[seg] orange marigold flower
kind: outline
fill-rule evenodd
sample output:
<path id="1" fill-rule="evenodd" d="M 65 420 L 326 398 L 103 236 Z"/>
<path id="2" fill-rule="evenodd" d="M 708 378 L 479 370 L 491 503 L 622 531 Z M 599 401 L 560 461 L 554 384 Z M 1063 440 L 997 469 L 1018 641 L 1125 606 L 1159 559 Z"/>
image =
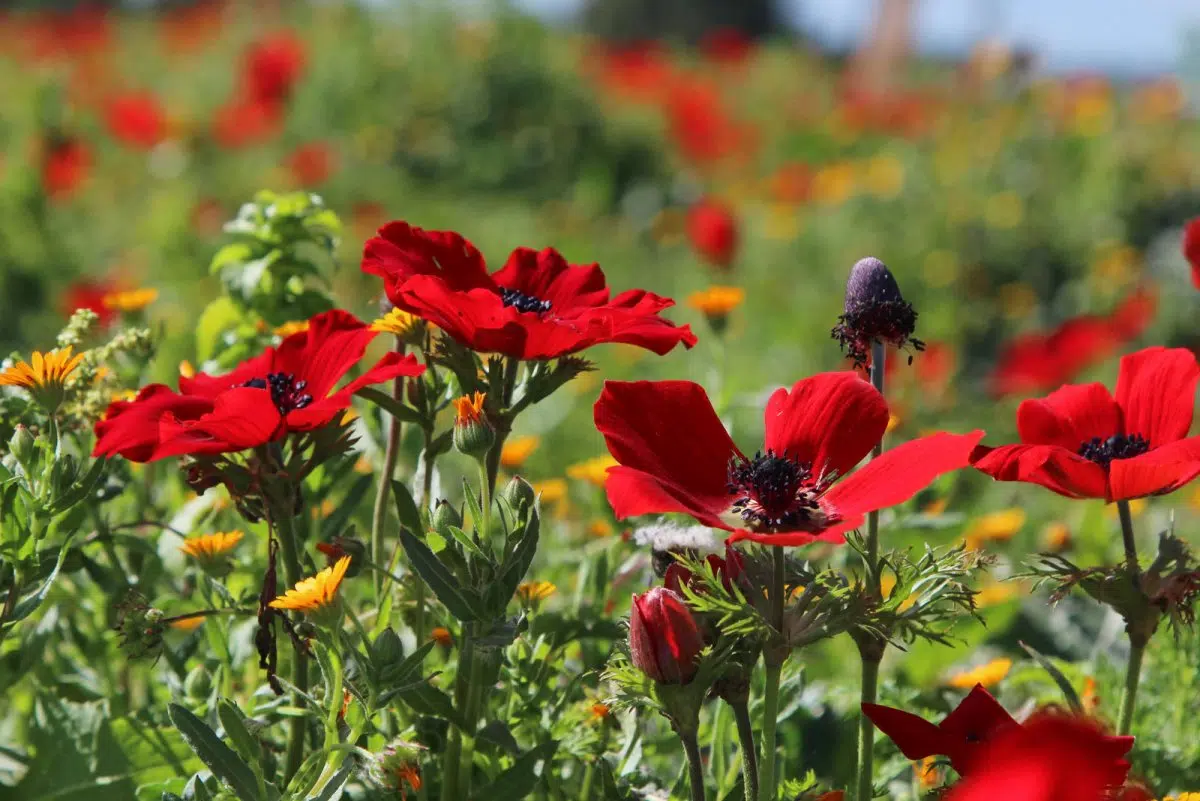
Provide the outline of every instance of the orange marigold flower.
<path id="1" fill-rule="evenodd" d="M 602 721 L 610 717 L 611 713 L 610 709 L 606 704 L 597 702 L 591 705 L 590 711 L 592 720 L 598 722 Z"/>
<path id="2" fill-rule="evenodd" d="M 159 298 L 159 291 L 154 288 L 142 288 L 131 290 L 111 292 L 103 296 L 101 301 L 105 308 L 117 311 L 129 313 L 141 311 Z"/>
<path id="3" fill-rule="evenodd" d="M 691 307 L 696 309 L 711 319 L 722 319 L 745 301 L 745 291 L 737 287 L 714 285 L 704 290 L 695 292 L 688 296 L 687 304 Z"/>
<path id="4" fill-rule="evenodd" d="M 481 421 L 484 414 L 483 409 L 486 398 L 486 393 L 476 392 L 471 396 L 463 396 L 452 401 L 456 414 L 456 425 L 460 426 Z"/>
<path id="5" fill-rule="evenodd" d="M 529 457 L 536 449 L 540 443 L 540 438 L 536 436 L 518 436 L 507 440 L 502 447 L 500 458 L 501 465 L 509 470 L 516 470 L 521 468 Z"/>
<path id="6" fill-rule="evenodd" d="M 453 646 L 453 637 L 449 629 L 442 627 L 435 627 L 431 632 L 431 639 L 440 645 L 448 648 Z"/>
<path id="7" fill-rule="evenodd" d="M 383 333 L 389 333 L 401 337 L 405 337 L 415 329 L 421 322 L 420 318 L 399 308 L 394 308 L 384 316 L 375 320 L 370 326 L 371 330 Z"/>
<path id="8" fill-rule="evenodd" d="M 530 605 L 545 600 L 555 593 L 557 589 L 555 585 L 548 581 L 535 581 L 521 583 L 517 589 L 517 594 L 523 603 Z"/>
<path id="9" fill-rule="evenodd" d="M 73 355 L 71 346 L 58 350 L 54 350 L 44 354 L 34 350 L 30 363 L 18 361 L 0 371 L 0 386 L 16 386 L 27 390 L 52 411 L 60 402 L 64 384 L 71 373 L 78 368 L 84 357 L 83 353 Z"/>
<path id="10" fill-rule="evenodd" d="M 216 532 L 187 538 L 180 547 L 181 552 L 200 560 L 212 560 L 224 555 L 234 548 L 244 535 L 240 529 L 226 532 Z"/>
<path id="11" fill-rule="evenodd" d="M 959 689 L 972 689 L 977 683 L 989 688 L 999 683 L 1009 672 L 1013 664 L 1013 660 L 1006 658 L 999 658 L 969 670 L 956 673 L 949 678 L 947 685 Z"/>
<path id="12" fill-rule="evenodd" d="M 569 478 L 585 481 L 599 487 L 603 487 L 606 483 L 609 468 L 618 465 L 617 460 L 610 455 L 605 455 L 592 458 L 568 467 L 566 472 Z"/>
<path id="13" fill-rule="evenodd" d="M 283 595 L 270 602 L 269 606 L 276 609 L 300 611 L 306 613 L 318 612 L 333 605 L 337 597 L 337 592 L 351 561 L 350 556 L 343 556 L 333 565 L 323 569 L 314 576 L 303 579 Z"/>

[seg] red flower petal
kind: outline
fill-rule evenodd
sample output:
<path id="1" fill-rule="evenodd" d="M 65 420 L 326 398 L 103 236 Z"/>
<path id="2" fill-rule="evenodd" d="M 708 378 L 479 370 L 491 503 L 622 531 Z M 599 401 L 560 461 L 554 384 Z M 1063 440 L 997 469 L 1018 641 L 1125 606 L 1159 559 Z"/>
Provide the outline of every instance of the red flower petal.
<path id="1" fill-rule="evenodd" d="M 287 424 L 290 431 L 303 431 L 319 428 L 339 417 L 349 406 L 353 395 L 361 389 L 399 377 L 413 377 L 421 375 L 426 368 L 411 354 L 403 356 L 391 351 L 383 357 L 369 370 L 327 398 L 317 400 L 309 406 L 290 412 L 287 416 Z"/>
<path id="2" fill-rule="evenodd" d="M 1182 247 L 1184 255 L 1191 267 L 1193 285 L 1200 290 L 1200 217 L 1192 220 L 1185 225 Z"/>
<path id="3" fill-rule="evenodd" d="M 967 695 L 938 725 L 945 739 L 945 749 L 942 753 L 950 759 L 956 771 L 964 775 L 970 770 L 971 763 L 979 746 L 1011 727 L 1019 725 L 1001 704 L 979 683 Z"/>
<path id="4" fill-rule="evenodd" d="M 133 401 L 116 401 L 110 404 L 104 418 L 95 424 L 96 442 L 92 453 L 95 457 L 119 455 L 133 462 L 147 462 L 154 458 L 153 454 L 159 444 L 159 420 L 169 412 L 179 418 L 196 418 L 212 410 L 212 403 L 207 399 L 179 395 L 163 384 L 152 384 L 143 388 Z"/>
<path id="5" fill-rule="evenodd" d="M 159 444 L 151 457 L 155 460 L 187 454 L 211 454 L 242 450 L 258 446 L 283 436 L 286 432 L 282 417 L 272 401 L 269 390 L 250 387 L 239 387 L 226 392 L 214 399 L 212 411 L 193 420 L 181 420 L 169 413 L 159 420 Z"/>
<path id="6" fill-rule="evenodd" d="M 1105 439 L 1122 432 L 1121 410 L 1103 384 L 1094 383 L 1083 385 L 1070 385 L 1062 387 L 1043 399 L 1026 400 L 1020 404 L 1017 414 L 1017 423 L 1021 442 L 1033 445 L 1056 445 L 1074 453 L 1085 442 L 1095 437 Z"/>
<path id="7" fill-rule="evenodd" d="M 765 411 L 765 447 L 779 454 L 787 454 L 813 465 L 814 475 L 833 474 L 844 475 L 863 459 L 882 438 L 889 419 L 887 404 L 879 392 L 855 373 L 846 371 L 820 374 L 797 382 L 790 390 L 780 389 L 771 396 Z"/>
<path id="8" fill-rule="evenodd" d="M 1200 437 L 1194 437 L 1165 445 L 1140 456 L 1129 459 L 1114 460 L 1109 467 L 1110 501 L 1125 500 L 1172 492 L 1200 476 Z"/>
<path id="9" fill-rule="evenodd" d="M 594 408 L 595 426 L 604 435 L 608 449 L 621 466 L 610 469 L 606 490 L 611 505 L 619 518 L 654 512 L 687 512 L 707 525 L 726 527 L 719 519 L 731 502 L 726 486 L 729 461 L 740 454 L 713 409 L 702 387 L 688 381 L 638 382 L 607 382 Z"/>
<path id="10" fill-rule="evenodd" d="M 891 740 L 909 760 L 919 760 L 934 755 L 945 754 L 947 749 L 945 737 L 938 726 L 914 714 L 905 711 L 871 703 L 863 703 L 861 707 L 863 712 L 885 736 Z"/>
<path id="11" fill-rule="evenodd" d="M 366 242 L 361 267 L 364 272 L 384 278 L 388 285 L 389 297 L 394 286 L 415 275 L 438 275 L 451 288 L 459 290 L 495 286 L 487 273 L 483 257 L 475 246 L 459 234 L 449 231 L 428 231 L 396 220 L 380 229 L 377 236 Z"/>
<path id="12" fill-rule="evenodd" d="M 942 432 L 914 440 L 887 451 L 833 486 L 822 498 L 822 504 L 845 518 L 859 517 L 869 512 L 903 503 L 942 474 L 968 466 L 972 451 L 985 434 L 981 429 L 968 434 L 959 435 Z"/>
<path id="13" fill-rule="evenodd" d="M 354 315 L 342 310 L 336 309 L 311 317 L 308 329 L 288 336 L 276 349 L 271 371 L 289 374 L 308 383 L 304 391 L 317 400 L 325 398 L 339 381 L 362 357 L 368 344 L 377 334 Z"/>
<path id="14" fill-rule="evenodd" d="M 1068 498 L 1107 498 L 1105 469 L 1071 451 L 1053 445 L 1009 445 L 995 448 L 981 447 L 976 449 L 971 458 L 974 467 L 1000 481 L 1020 481 L 1038 484 Z"/>
<path id="15" fill-rule="evenodd" d="M 1121 360 L 1117 386 L 1117 399 L 1124 416 L 1126 434 L 1142 434 L 1149 442 L 1152 449 L 1186 438 L 1192 424 L 1197 385 L 1200 380 L 1200 366 L 1191 352 L 1181 348 L 1171 349 L 1152 347 L 1125 356 Z"/>
<path id="16" fill-rule="evenodd" d="M 601 305 L 608 302 L 609 294 L 603 273 L 597 264 L 583 266 L 569 264 L 555 249 L 547 248 L 539 252 L 528 248 L 517 248 L 512 252 L 504 266 L 491 277 L 495 283 L 508 289 L 513 289 L 551 303 L 551 308 L 581 305 Z"/>

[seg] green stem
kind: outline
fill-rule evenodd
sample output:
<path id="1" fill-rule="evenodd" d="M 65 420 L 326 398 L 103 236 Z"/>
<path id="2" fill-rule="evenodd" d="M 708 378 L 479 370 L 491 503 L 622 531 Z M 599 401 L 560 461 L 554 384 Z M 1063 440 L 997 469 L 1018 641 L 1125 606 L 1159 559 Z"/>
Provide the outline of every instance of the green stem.
<path id="1" fill-rule="evenodd" d="M 734 714 L 742 760 L 742 772 L 745 801 L 757 801 L 759 793 L 757 758 L 754 736 L 754 731 L 747 702 L 740 701 L 729 704 Z"/>
<path id="2" fill-rule="evenodd" d="M 593 761 L 589 761 L 586 765 L 583 778 L 579 797 L 580 801 L 590 801 L 592 793 L 591 791 L 595 773 L 595 765 Z"/>
<path id="3" fill-rule="evenodd" d="M 1120 519 L 1126 564 L 1131 575 L 1135 580 L 1140 579 L 1138 555 L 1133 526 L 1131 509 L 1128 500 L 1121 500 L 1116 502 Z"/>
<path id="4" fill-rule="evenodd" d="M 508 359 L 505 366 L 499 406 L 502 411 L 500 418 L 491 421 L 495 429 L 495 441 L 486 458 L 486 485 L 494 490 L 499 472 L 500 460 L 504 443 L 511 432 L 512 421 L 509 417 L 508 411 L 513 399 L 520 362 L 513 359 Z"/>
<path id="5" fill-rule="evenodd" d="M 759 766 L 759 801 L 776 801 L 777 796 L 776 781 L 776 731 L 779 701 L 779 690 L 782 667 L 787 657 L 787 650 L 783 640 L 783 628 L 785 581 L 785 553 L 782 547 L 776 545 L 772 549 L 773 565 L 772 581 L 769 591 L 772 624 L 780 641 L 774 648 L 768 647 L 764 654 L 765 676 L 766 681 L 762 725 L 762 759 Z"/>
<path id="6" fill-rule="evenodd" d="M 303 577 L 295 535 L 294 520 L 289 509 L 271 520 L 283 558 L 285 578 L 288 587 L 294 587 Z M 306 717 L 301 715 L 291 718 L 285 765 L 285 777 L 289 782 L 299 768 L 303 760 L 304 740 L 306 728 Z M 304 704 L 304 699 L 301 694 L 308 690 L 308 665 L 302 653 L 296 648 L 292 661 L 292 683 L 298 690 L 293 699 L 293 703 L 301 708 Z"/>
<path id="7" fill-rule="evenodd" d="M 1126 735 L 1131 732 L 1133 716 L 1135 707 L 1143 659 L 1148 641 L 1131 638 L 1130 656 L 1128 660 L 1124 686 L 1119 709 L 1117 734 Z"/>
<path id="8" fill-rule="evenodd" d="M 697 740 L 695 733 L 680 734 L 688 764 L 690 792 L 691 801 L 706 801 L 704 785 L 704 770 Z"/>
<path id="9" fill-rule="evenodd" d="M 855 801 L 869 801 L 873 794 L 873 762 L 874 728 L 870 719 L 860 711 L 858 734 L 858 765 L 856 792 Z M 864 653 L 862 660 L 862 678 L 860 699 L 862 703 L 876 703 L 877 695 L 880 660 L 870 658 Z"/>
<path id="10" fill-rule="evenodd" d="M 391 482 L 394 476 L 401 439 L 402 426 L 401 421 L 388 414 L 389 421 L 383 468 L 377 490 L 373 512 L 371 535 L 371 560 L 376 564 L 383 564 L 385 559 L 384 546 L 384 528 L 386 523 Z M 404 378 L 398 377 L 393 381 L 392 398 L 398 402 L 403 400 Z M 376 573 L 373 578 L 373 587 L 376 604 L 380 600 L 383 584 L 382 576 Z M 394 351 L 398 354 L 403 354 L 405 349 L 403 341 L 397 336 Z"/>
<path id="11" fill-rule="evenodd" d="M 474 742 L 484 689 L 481 685 L 483 661 L 478 650 L 474 646 L 472 641 L 472 659 L 469 673 L 464 717 L 467 727 L 465 732 L 460 764 L 459 789 L 462 797 L 466 798 L 470 796 L 473 767 Z M 475 635 L 473 631 L 471 637 L 473 641 Z"/>

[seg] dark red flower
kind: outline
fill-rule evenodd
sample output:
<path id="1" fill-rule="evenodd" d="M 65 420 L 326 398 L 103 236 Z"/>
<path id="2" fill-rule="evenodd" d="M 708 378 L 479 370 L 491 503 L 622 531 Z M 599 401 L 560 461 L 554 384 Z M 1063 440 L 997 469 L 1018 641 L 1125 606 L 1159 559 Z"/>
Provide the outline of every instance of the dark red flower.
<path id="1" fill-rule="evenodd" d="M 135 92 L 116 96 L 109 101 L 106 111 L 106 119 L 109 130 L 114 138 L 126 145 L 139 149 L 149 149 L 157 144 L 165 137 L 167 130 L 167 119 L 160 103 L 151 92 Z"/>
<path id="2" fill-rule="evenodd" d="M 727 591 L 732 591 L 733 586 L 737 585 L 745 591 L 748 587 L 748 578 L 745 569 L 743 557 L 732 545 L 726 544 L 724 557 L 714 554 L 707 554 L 705 561 L 715 576 L 719 578 Z M 679 562 L 673 562 L 668 566 L 664 579 L 664 586 L 682 596 L 684 585 L 691 585 L 695 591 L 699 589 L 695 576 Z"/>
<path id="3" fill-rule="evenodd" d="M 245 53 L 242 76 L 242 87 L 243 97 L 255 102 L 268 105 L 282 104 L 288 99 L 294 86 L 302 75 L 306 61 L 306 51 L 303 43 L 292 32 L 284 30 L 263 38 L 251 44 Z"/>
<path id="4" fill-rule="evenodd" d="M 734 532 L 728 541 L 746 539 L 773 545 L 804 545 L 814 541 L 841 542 L 844 533 L 861 525 L 868 512 L 902 503 L 942 474 L 966 466 L 971 451 L 983 436 L 982 430 L 964 435 L 937 433 L 889 450 L 857 471 L 850 472 L 883 437 L 890 416 L 883 395 L 852 372 L 823 373 L 774 392 L 765 409 L 765 449 L 748 459 L 731 440 L 701 386 L 688 381 L 638 382 L 607 382 L 595 407 L 595 422 L 618 465 L 610 468 L 605 490 L 618 519 L 643 514 L 675 512 L 689 514 L 703 524 Z"/>
<path id="5" fill-rule="evenodd" d="M 656 587 L 642 595 L 634 595 L 630 620 L 629 644 L 632 663 L 657 682 L 672 684 L 686 684 L 694 677 L 698 667 L 697 658 L 705 643 L 697 622 L 681 597 L 667 588 Z"/>
<path id="6" fill-rule="evenodd" d="M 1002 351 L 989 381 L 991 393 L 997 397 L 1047 390 L 1072 379 L 1086 368 L 1103 360 L 1126 343 L 1137 338 L 1153 318 L 1156 307 L 1156 297 L 1148 288 L 1142 288 L 1129 295 L 1109 316 L 1083 315 L 1066 321 L 1052 331 L 1024 334 L 1013 339 Z"/>
<path id="7" fill-rule="evenodd" d="M 200 373 L 191 378 L 181 377 L 179 392 L 159 383 L 144 387 L 133 401 L 115 401 L 96 425 L 95 456 L 120 455 L 136 463 L 189 454 L 212 454 L 239 451 L 281 439 L 290 433 L 319 429 L 340 418 L 357 390 L 398 377 L 420 375 L 425 368 L 412 357 L 389 353 L 364 374 L 335 391 L 338 381 L 357 364 L 376 332 L 347 312 L 335 310 L 313 316 L 308 329 L 285 338 L 278 348 L 269 348 L 225 375 L 215 376 Z"/>
<path id="8" fill-rule="evenodd" d="M 738 67 L 744 64 L 753 52 L 755 43 L 742 31 L 731 27 L 721 27 L 707 32 L 702 38 L 700 44 L 700 52 L 706 60 L 714 64 L 725 67 Z"/>
<path id="9" fill-rule="evenodd" d="M 1009 727 L 999 732 L 988 742 L 977 749 L 970 775 L 954 787 L 946 798 L 951 801 L 1105 801 L 1108 790 L 1123 784 L 1130 765 L 1123 759 L 1134 739 L 1109 737 L 1095 722 L 1085 718 L 1052 712 L 1040 712 L 1022 725 Z"/>
<path id="10" fill-rule="evenodd" d="M 87 178 L 91 170 L 92 160 L 91 151 L 83 141 L 73 137 L 58 138 L 48 144 L 43 155 L 42 170 L 42 185 L 47 196 L 56 200 L 64 199 L 74 194 Z"/>
<path id="11" fill-rule="evenodd" d="M 1189 437 L 1200 367 L 1189 350 L 1152 347 L 1126 356 L 1121 361 L 1115 400 L 1103 384 L 1067 385 L 1041 399 L 1024 401 L 1018 408 L 1017 421 L 1021 444 L 993 448 L 980 446 L 971 457 L 975 467 L 998 480 L 1037 483 L 1065 497 L 1117 501 L 1172 492 L 1200 475 L 1200 437 Z"/>
<path id="12" fill-rule="evenodd" d="M 986 749 L 1009 732 L 1022 727 L 983 686 L 977 684 L 958 706 L 937 725 L 909 712 L 876 704 L 862 703 L 862 712 L 911 760 L 920 760 L 932 756 L 944 756 L 961 776 L 974 775 L 986 761 Z M 1101 750 L 1106 756 L 1112 784 L 1122 784 L 1130 766 L 1124 756 L 1132 746 L 1134 738 L 1104 736 Z"/>
<path id="13" fill-rule="evenodd" d="M 676 326 L 658 315 L 675 302 L 643 290 L 630 290 L 611 298 L 599 265 L 571 265 L 556 250 L 515 249 L 502 269 L 489 275 L 482 255 L 468 240 L 453 232 L 423 230 L 401 222 L 391 222 L 365 244 L 362 271 L 384 278 L 388 299 L 396 306 L 426 319 L 463 344 L 479 352 L 497 352 L 513 358 L 532 360 L 559 358 L 601 343 L 625 343 L 664 354 L 681 342 L 689 348 L 697 341 L 688 326 Z"/>
<path id="14" fill-rule="evenodd" d="M 724 205 L 714 199 L 704 199 L 689 208 L 687 219 L 687 234 L 692 245 L 699 255 L 714 266 L 724 269 L 731 267 L 735 256 L 738 242 L 738 232 L 736 220 L 730 210 Z"/>
<path id="15" fill-rule="evenodd" d="M 1193 285 L 1200 290 L 1200 216 L 1188 222 L 1185 227 L 1182 245 L 1183 253 L 1191 268 Z"/>
<path id="16" fill-rule="evenodd" d="M 328 143 L 317 141 L 298 146 L 288 158 L 286 164 L 297 184 L 303 187 L 313 187 L 325 182 L 332 174 L 335 168 L 335 156 Z"/>

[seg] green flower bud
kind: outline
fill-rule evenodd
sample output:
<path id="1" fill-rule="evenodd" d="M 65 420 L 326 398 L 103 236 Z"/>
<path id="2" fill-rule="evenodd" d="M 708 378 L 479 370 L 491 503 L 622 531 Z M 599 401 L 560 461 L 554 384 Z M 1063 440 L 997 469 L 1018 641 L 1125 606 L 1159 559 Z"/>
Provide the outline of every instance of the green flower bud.
<path id="1" fill-rule="evenodd" d="M 450 536 L 449 527 L 461 528 L 464 522 L 461 513 L 446 500 L 438 500 L 432 516 L 431 526 L 434 531 L 445 537 Z"/>
<path id="2" fill-rule="evenodd" d="M 464 396 L 454 401 L 456 416 L 453 433 L 454 446 L 462 453 L 480 460 L 484 458 L 495 442 L 495 431 L 487 419 L 484 411 L 485 393 L 476 392 L 473 396 Z"/>
<path id="3" fill-rule="evenodd" d="M 16 459 L 22 466 L 27 467 L 35 453 L 35 439 L 27 427 L 22 424 L 18 424 L 9 442 L 9 450 Z"/>
<path id="4" fill-rule="evenodd" d="M 501 497 L 517 515 L 521 515 L 533 506 L 536 496 L 536 492 L 530 483 L 520 476 L 514 476 L 508 483 L 502 492 Z"/>
<path id="5" fill-rule="evenodd" d="M 206 699 L 212 690 L 212 678 L 208 670 L 203 665 L 197 665 L 187 674 L 184 684 L 184 690 L 187 697 L 194 701 L 201 701 Z"/>

